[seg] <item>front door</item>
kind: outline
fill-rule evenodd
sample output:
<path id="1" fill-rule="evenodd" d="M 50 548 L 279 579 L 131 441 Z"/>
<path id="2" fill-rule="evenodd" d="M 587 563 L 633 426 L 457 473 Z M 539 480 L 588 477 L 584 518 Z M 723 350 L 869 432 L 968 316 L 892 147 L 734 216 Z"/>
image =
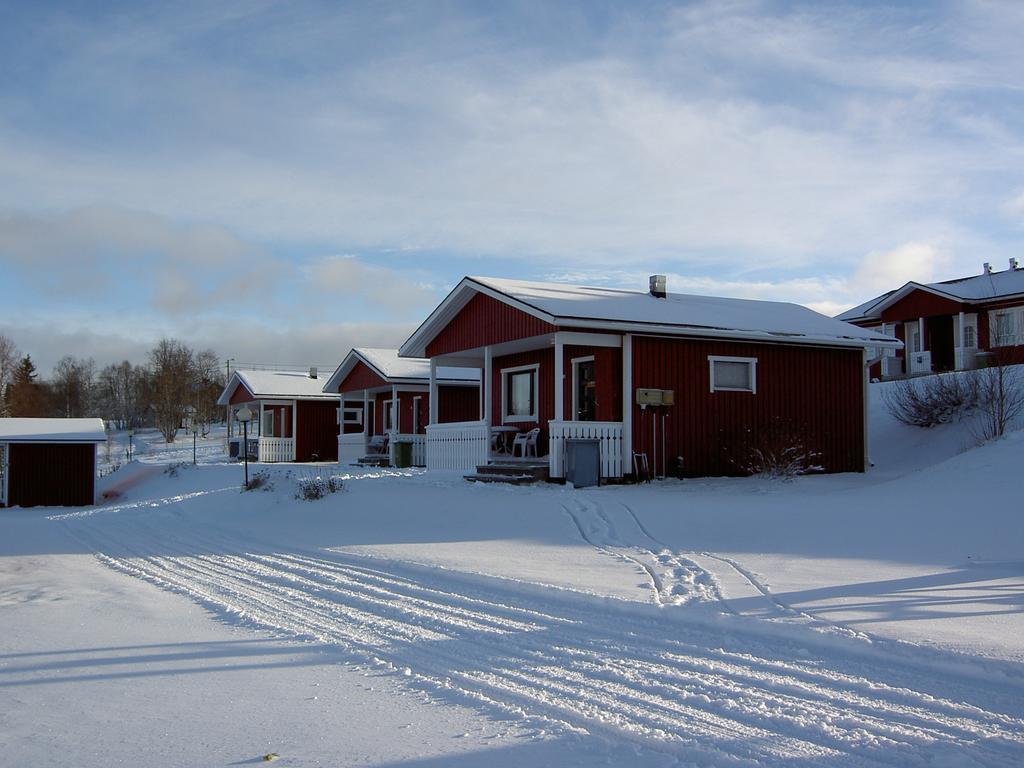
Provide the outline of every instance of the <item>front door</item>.
<path id="1" fill-rule="evenodd" d="M 954 325 L 952 316 L 936 316 L 926 319 L 932 363 L 932 370 L 937 371 L 950 371 L 955 369 L 955 358 Z"/>
<path id="2" fill-rule="evenodd" d="M 592 358 L 576 362 L 574 366 L 574 407 L 575 411 L 574 418 L 579 421 L 591 421 L 596 420 L 596 384 L 594 360 Z"/>

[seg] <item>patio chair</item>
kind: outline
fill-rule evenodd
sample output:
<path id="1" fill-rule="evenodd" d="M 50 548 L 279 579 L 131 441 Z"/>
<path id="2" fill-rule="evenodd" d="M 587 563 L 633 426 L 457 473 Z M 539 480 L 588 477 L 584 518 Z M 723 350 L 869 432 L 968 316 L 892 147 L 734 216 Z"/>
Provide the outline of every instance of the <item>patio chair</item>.
<path id="1" fill-rule="evenodd" d="M 540 428 L 534 428 L 524 433 L 517 434 L 513 442 L 512 449 L 512 456 L 515 456 L 517 447 L 521 450 L 521 457 L 525 458 L 532 452 L 533 457 L 537 457 L 537 440 L 540 432 Z"/>
<path id="2" fill-rule="evenodd" d="M 388 453 L 388 435 L 377 435 L 370 438 L 367 444 L 367 455 L 384 455 Z"/>

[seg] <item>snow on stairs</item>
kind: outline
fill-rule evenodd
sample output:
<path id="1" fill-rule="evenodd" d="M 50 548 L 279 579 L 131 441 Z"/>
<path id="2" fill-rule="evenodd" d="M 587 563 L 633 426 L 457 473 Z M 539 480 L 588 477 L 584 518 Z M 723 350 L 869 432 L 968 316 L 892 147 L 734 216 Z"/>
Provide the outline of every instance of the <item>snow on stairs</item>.
<path id="1" fill-rule="evenodd" d="M 368 455 L 358 459 L 356 463 L 360 466 L 379 467 L 386 467 L 390 466 L 390 462 L 388 454 L 376 454 L 372 455 Z"/>
<path id="2" fill-rule="evenodd" d="M 495 461 L 485 465 L 478 465 L 475 473 L 466 475 L 465 479 L 472 482 L 507 483 L 517 485 L 530 484 L 547 481 L 549 467 L 547 459 L 528 460 L 513 460 Z"/>

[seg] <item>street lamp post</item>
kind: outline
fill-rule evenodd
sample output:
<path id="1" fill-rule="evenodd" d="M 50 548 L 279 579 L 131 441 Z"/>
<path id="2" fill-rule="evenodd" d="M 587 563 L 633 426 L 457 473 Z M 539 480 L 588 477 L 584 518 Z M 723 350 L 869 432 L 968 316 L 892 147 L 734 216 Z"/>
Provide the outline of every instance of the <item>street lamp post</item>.
<path id="1" fill-rule="evenodd" d="M 133 456 L 133 443 L 134 429 L 132 428 L 128 430 L 129 444 L 128 454 L 128 458 L 129 464 L 132 460 Z"/>
<path id="2" fill-rule="evenodd" d="M 196 465 L 197 463 L 196 448 L 197 435 L 198 431 L 198 426 L 193 422 L 192 426 L 193 442 L 193 464 Z"/>
<path id="3" fill-rule="evenodd" d="M 245 472 L 245 488 L 247 488 L 249 480 L 248 475 L 248 424 L 251 420 L 253 415 L 251 410 L 248 407 L 244 406 L 235 413 L 237 419 L 242 423 L 244 432 L 243 439 L 242 448 L 244 456 Z"/>

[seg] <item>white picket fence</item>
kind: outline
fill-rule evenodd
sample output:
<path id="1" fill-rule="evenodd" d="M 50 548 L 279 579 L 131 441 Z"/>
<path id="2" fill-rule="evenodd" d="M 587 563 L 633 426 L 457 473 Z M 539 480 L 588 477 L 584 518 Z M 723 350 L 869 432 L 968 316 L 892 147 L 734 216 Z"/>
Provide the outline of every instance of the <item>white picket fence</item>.
<path id="1" fill-rule="evenodd" d="M 490 438 L 488 426 L 482 421 L 429 425 L 426 429 L 426 450 L 425 463 L 428 470 L 453 470 L 462 471 L 475 469 L 479 465 L 487 464 L 489 458 Z"/>
<path id="2" fill-rule="evenodd" d="M 549 473 L 551 477 L 564 477 L 565 441 L 569 439 L 596 439 L 600 441 L 600 474 L 602 478 L 618 478 L 623 476 L 623 424 L 618 422 L 574 421 L 550 421 L 549 426 Z"/>
<path id="3" fill-rule="evenodd" d="M 367 451 L 366 444 L 366 436 L 363 432 L 338 435 L 338 460 L 340 465 L 349 465 L 357 463 L 359 459 L 365 456 Z"/>
<path id="4" fill-rule="evenodd" d="M 427 436 L 424 434 L 404 434 L 392 431 L 389 435 L 389 457 L 391 465 L 395 466 L 395 459 L 396 443 L 401 442 L 407 442 L 412 443 L 412 465 L 420 467 L 426 466 L 426 452 Z"/>
<path id="5" fill-rule="evenodd" d="M 293 438 L 260 437 L 258 445 L 258 461 L 263 463 L 290 462 L 295 460 L 295 442 Z"/>

